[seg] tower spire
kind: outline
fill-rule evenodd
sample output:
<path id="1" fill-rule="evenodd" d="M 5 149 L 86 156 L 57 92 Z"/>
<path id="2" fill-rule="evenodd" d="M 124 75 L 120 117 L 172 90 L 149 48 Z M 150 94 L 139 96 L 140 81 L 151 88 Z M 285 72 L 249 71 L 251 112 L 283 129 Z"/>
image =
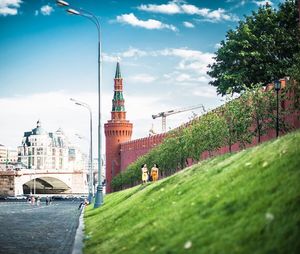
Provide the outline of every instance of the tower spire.
<path id="1" fill-rule="evenodd" d="M 115 119 L 122 120 L 126 120 L 125 107 L 124 103 L 125 101 L 123 95 L 123 78 L 122 80 L 120 69 L 120 65 L 117 61 L 116 70 L 114 81 L 114 96 L 112 102 L 112 120 Z"/>
<path id="2" fill-rule="evenodd" d="M 119 60 L 117 63 L 115 75 L 115 79 L 121 79 L 122 78 L 121 75 L 120 67 Z"/>

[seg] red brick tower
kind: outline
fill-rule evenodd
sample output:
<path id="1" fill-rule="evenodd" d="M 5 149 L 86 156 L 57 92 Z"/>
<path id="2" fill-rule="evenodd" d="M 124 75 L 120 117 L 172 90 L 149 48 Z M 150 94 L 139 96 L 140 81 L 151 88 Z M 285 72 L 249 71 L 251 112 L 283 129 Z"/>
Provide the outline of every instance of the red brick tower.
<path id="1" fill-rule="evenodd" d="M 120 173 L 121 160 L 120 149 L 120 144 L 125 142 L 131 140 L 132 131 L 133 125 L 126 118 L 126 113 L 124 104 L 123 91 L 123 80 L 121 76 L 120 67 L 119 62 L 117 62 L 116 71 L 114 81 L 114 96 L 112 102 L 111 120 L 110 120 L 104 125 L 106 140 L 106 192 L 108 193 L 112 191 L 111 186 L 111 181 L 113 177 Z"/>

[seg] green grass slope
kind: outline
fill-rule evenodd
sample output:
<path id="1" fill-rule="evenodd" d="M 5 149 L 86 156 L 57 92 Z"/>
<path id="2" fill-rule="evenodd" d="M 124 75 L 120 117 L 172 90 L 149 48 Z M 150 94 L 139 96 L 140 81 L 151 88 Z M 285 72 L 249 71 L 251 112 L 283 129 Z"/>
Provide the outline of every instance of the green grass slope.
<path id="1" fill-rule="evenodd" d="M 204 161 L 158 182 L 136 187 L 106 196 L 104 205 L 100 209 L 95 209 L 91 206 L 86 209 L 85 214 L 86 235 L 84 253 L 116 254 L 121 253 L 217 253 L 300 253 L 300 132 L 298 131 L 254 148 L 243 151 L 236 154 L 222 156 Z"/>

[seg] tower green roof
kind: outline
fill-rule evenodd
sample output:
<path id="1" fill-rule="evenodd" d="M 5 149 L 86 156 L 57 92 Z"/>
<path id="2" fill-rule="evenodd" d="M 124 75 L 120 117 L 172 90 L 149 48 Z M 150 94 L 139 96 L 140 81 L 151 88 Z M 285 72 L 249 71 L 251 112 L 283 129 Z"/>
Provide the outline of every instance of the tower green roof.
<path id="1" fill-rule="evenodd" d="M 115 79 L 121 79 L 122 77 L 121 76 L 120 65 L 118 61 L 117 63 L 115 77 Z"/>

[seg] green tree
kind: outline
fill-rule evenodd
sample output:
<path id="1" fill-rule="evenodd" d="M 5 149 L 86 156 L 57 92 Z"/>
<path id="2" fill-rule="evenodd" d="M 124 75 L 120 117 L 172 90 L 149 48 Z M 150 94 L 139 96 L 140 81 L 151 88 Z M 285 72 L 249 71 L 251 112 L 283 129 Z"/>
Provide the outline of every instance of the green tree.
<path id="1" fill-rule="evenodd" d="M 250 130 L 250 128 L 253 122 L 252 113 L 252 109 L 251 105 L 248 100 L 247 96 L 243 95 L 242 94 L 239 98 L 233 99 L 229 94 L 226 98 L 226 104 L 222 107 L 221 111 L 224 118 L 226 122 L 226 134 L 225 141 L 229 148 L 230 153 L 232 150 L 232 145 L 239 141 L 240 147 L 245 148 L 246 143 L 251 143 L 253 135 Z"/>
<path id="2" fill-rule="evenodd" d="M 274 128 L 273 120 L 276 116 L 275 117 L 276 104 L 275 95 L 273 90 L 267 90 L 260 85 L 262 84 L 258 84 L 258 85 L 248 88 L 244 94 L 244 96 L 251 106 L 254 126 L 253 131 L 253 135 L 257 137 L 259 143 L 261 142 L 261 138 L 270 128 Z"/>
<path id="3" fill-rule="evenodd" d="M 230 87 L 232 92 L 240 93 L 246 87 L 250 87 L 254 84 L 260 84 L 265 85 L 277 79 L 285 76 L 289 76 L 290 68 L 293 64 L 296 53 L 300 52 L 300 33 L 298 27 L 298 9 L 295 1 L 288 0 L 279 5 L 278 10 L 274 9 L 269 6 L 260 7 L 257 12 L 252 12 L 251 16 L 246 17 L 244 21 L 240 21 L 236 29 L 227 31 L 226 40 L 221 42 L 221 46 L 216 53 L 215 62 L 209 66 L 210 70 L 208 73 L 213 79 L 210 84 L 216 87 L 219 94 L 225 95 Z"/>
<path id="4" fill-rule="evenodd" d="M 200 156 L 204 151 L 208 151 L 211 156 L 212 152 L 224 145 L 224 141 L 226 133 L 226 127 L 225 129 L 226 124 L 225 120 L 219 113 L 215 112 L 210 112 L 201 117 L 191 126 L 189 130 L 185 132 L 185 138 L 186 150 L 190 152 L 188 153 L 194 160 L 199 160 Z"/>

